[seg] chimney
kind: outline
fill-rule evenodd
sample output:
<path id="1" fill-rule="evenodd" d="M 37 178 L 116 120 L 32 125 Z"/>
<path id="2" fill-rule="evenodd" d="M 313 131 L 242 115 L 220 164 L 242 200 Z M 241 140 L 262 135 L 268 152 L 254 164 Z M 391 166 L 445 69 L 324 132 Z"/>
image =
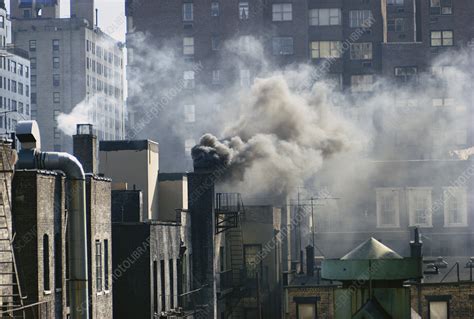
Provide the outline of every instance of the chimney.
<path id="1" fill-rule="evenodd" d="M 83 166 L 84 171 L 87 173 L 97 174 L 97 137 L 93 133 L 93 124 L 77 124 L 77 133 L 73 137 L 73 152 L 75 157 L 80 161 Z"/>
<path id="2" fill-rule="evenodd" d="M 422 256 L 422 241 L 420 240 L 420 236 L 419 229 L 418 227 L 414 229 L 414 241 L 410 242 L 410 256 L 413 258 L 421 258 Z"/>
<path id="3" fill-rule="evenodd" d="M 310 245 L 309 244 L 306 248 L 306 261 L 307 275 L 312 277 L 313 275 L 314 277 L 314 247 L 313 247 Z"/>
<path id="4" fill-rule="evenodd" d="M 89 24 L 91 27 L 95 25 L 96 21 L 95 16 L 95 5 L 94 0 L 71 0 L 70 5 L 70 13 L 71 17 L 81 18 L 84 19 L 88 20 Z"/>

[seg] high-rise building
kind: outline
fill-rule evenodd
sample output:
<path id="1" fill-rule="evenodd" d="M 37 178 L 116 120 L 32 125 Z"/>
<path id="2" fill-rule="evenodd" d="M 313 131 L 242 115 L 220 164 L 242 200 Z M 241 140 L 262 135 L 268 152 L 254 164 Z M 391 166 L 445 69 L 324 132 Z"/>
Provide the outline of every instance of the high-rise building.
<path id="1" fill-rule="evenodd" d="M 30 97 L 30 66 L 29 55 L 27 51 L 14 47 L 12 43 L 11 22 L 9 18 L 3 1 L 0 1 L 0 134 L 5 134 L 15 131 L 16 121 L 30 119 L 31 110 Z"/>
<path id="2" fill-rule="evenodd" d="M 234 83 L 248 84 L 258 72 L 258 65 L 249 64 L 243 58 L 238 65 L 229 61 L 230 55 L 222 55 L 223 44 L 230 39 L 238 39 L 239 44 L 233 47 L 233 53 L 239 54 L 245 52 L 250 37 L 255 37 L 264 45 L 264 58 L 279 67 L 296 62 L 305 62 L 317 68 L 328 60 L 329 68 L 323 68 L 326 77 L 335 80 L 342 89 L 354 94 L 365 94 L 371 90 L 378 77 L 382 75 L 402 81 L 408 81 L 423 72 L 430 70 L 433 59 L 452 48 L 457 49 L 465 47 L 474 38 L 474 26 L 470 22 L 474 15 L 474 2 L 467 0 L 442 1 L 438 0 L 348 0 L 260 1 L 232 0 L 223 2 L 218 0 L 169 2 L 164 0 L 126 0 L 127 28 L 127 42 L 129 58 L 129 77 L 133 79 L 140 78 L 140 74 L 135 75 L 133 70 L 143 70 L 148 60 L 136 58 L 135 51 L 139 51 L 133 36 L 144 32 L 148 37 L 148 43 L 175 48 L 183 63 L 176 66 L 176 79 L 170 78 L 172 88 L 180 87 L 175 83 L 184 82 L 184 88 L 179 90 L 170 103 L 159 103 L 161 97 L 168 98 L 167 91 L 161 84 L 154 89 L 161 92 L 157 99 L 159 114 L 150 121 L 147 111 L 155 105 L 143 98 L 143 91 L 135 91 L 133 86 L 129 87 L 129 109 L 136 112 L 133 117 L 132 129 L 141 128 L 147 125 L 155 130 L 162 148 L 168 150 L 162 158 L 161 166 L 163 170 L 191 169 L 189 151 L 206 128 L 202 123 L 210 122 L 209 109 L 198 104 L 197 96 L 204 89 L 214 93 Z M 211 93 L 206 96 L 206 103 L 212 103 Z M 197 73 L 194 64 L 199 64 L 203 66 Z"/>
<path id="3" fill-rule="evenodd" d="M 13 21 L 12 25 L 16 48 L 29 51 L 31 64 L 31 113 L 43 129 L 43 148 L 47 150 L 69 150 L 73 147 L 70 135 L 74 134 L 75 124 L 79 121 L 94 123 L 99 140 L 118 140 L 124 137 L 123 67 L 123 45 L 96 27 L 93 21 L 95 14 L 93 1 L 72 1 L 71 10 L 71 18 L 59 18 L 59 5 L 55 1 L 29 2 L 14 0 L 11 3 Z M 58 118 L 62 113 L 70 114 L 77 105 L 70 123 L 66 122 L 59 125 Z"/>

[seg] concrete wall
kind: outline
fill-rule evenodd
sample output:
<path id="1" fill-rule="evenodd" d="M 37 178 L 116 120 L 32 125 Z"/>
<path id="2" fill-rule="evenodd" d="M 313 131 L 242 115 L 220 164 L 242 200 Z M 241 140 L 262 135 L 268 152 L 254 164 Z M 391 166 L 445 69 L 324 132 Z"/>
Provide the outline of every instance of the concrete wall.
<path id="1" fill-rule="evenodd" d="M 116 147 L 112 147 L 108 148 L 107 142 L 100 142 L 99 163 L 99 172 L 106 176 L 111 177 L 114 182 L 127 182 L 132 189 L 134 184 L 138 190 L 142 190 L 143 194 L 143 205 L 144 209 L 142 219 L 144 221 L 151 219 L 157 219 L 158 215 L 158 179 L 159 163 L 158 144 L 151 141 L 133 141 L 140 144 L 140 147 L 128 146 L 128 142 L 110 142 L 121 144 Z"/>
<path id="2" fill-rule="evenodd" d="M 159 214 L 158 219 L 162 221 L 176 221 L 176 209 L 181 209 L 186 210 L 188 207 L 188 198 L 187 177 L 183 174 L 159 174 Z"/>

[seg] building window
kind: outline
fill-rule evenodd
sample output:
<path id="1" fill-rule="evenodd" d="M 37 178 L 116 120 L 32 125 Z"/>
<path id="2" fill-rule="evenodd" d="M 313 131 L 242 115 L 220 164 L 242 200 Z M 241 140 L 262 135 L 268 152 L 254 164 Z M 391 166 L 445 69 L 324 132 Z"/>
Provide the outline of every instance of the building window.
<path id="1" fill-rule="evenodd" d="M 408 201 L 409 221 L 409 225 L 411 226 L 432 227 L 432 192 L 431 188 L 408 188 L 407 193 Z"/>
<path id="2" fill-rule="evenodd" d="M 212 73 L 212 84 L 216 85 L 220 83 L 220 70 L 213 70 Z"/>
<path id="3" fill-rule="evenodd" d="M 36 104 L 37 102 L 37 97 L 36 93 L 33 93 L 32 91 L 31 96 L 31 102 L 32 104 Z"/>
<path id="4" fill-rule="evenodd" d="M 36 40 L 30 40 L 29 43 L 29 51 L 33 52 L 36 51 Z"/>
<path id="5" fill-rule="evenodd" d="M 372 44 L 371 42 L 367 42 L 365 43 L 352 43 L 350 47 L 350 56 L 351 60 L 371 60 L 372 58 Z"/>
<path id="6" fill-rule="evenodd" d="M 192 37 L 184 37 L 183 40 L 183 54 L 186 55 L 194 55 L 194 38 Z"/>
<path id="7" fill-rule="evenodd" d="M 32 75 L 30 80 L 30 84 L 33 86 L 36 86 L 37 82 L 36 84 L 36 75 Z"/>
<path id="8" fill-rule="evenodd" d="M 211 41 L 211 46 L 213 51 L 218 51 L 220 48 L 220 37 L 218 36 L 212 36 Z"/>
<path id="9" fill-rule="evenodd" d="M 249 87 L 250 85 L 250 70 L 246 69 L 241 69 L 240 72 L 240 81 L 241 87 Z"/>
<path id="10" fill-rule="evenodd" d="M 443 189 L 444 205 L 444 222 L 446 227 L 467 226 L 467 206 L 466 208 L 467 198 L 466 189 L 461 187 L 446 187 Z"/>
<path id="11" fill-rule="evenodd" d="M 195 121 L 195 105 L 191 105 L 184 105 L 184 121 L 187 123 L 194 123 Z"/>
<path id="12" fill-rule="evenodd" d="M 24 91 L 24 87 L 22 83 L 20 82 L 18 82 L 18 94 L 23 95 Z"/>
<path id="13" fill-rule="evenodd" d="M 312 42 L 311 43 L 311 56 L 313 59 L 326 58 L 340 58 L 341 56 L 341 42 L 337 41 L 314 41 Z"/>
<path id="14" fill-rule="evenodd" d="M 60 86 L 60 75 L 58 74 L 54 74 L 53 77 L 53 86 L 56 87 Z"/>
<path id="15" fill-rule="evenodd" d="M 293 38 L 291 37 L 276 37 L 272 39 L 272 43 L 273 53 L 275 55 L 292 55 L 294 52 L 293 42 Z"/>
<path id="16" fill-rule="evenodd" d="M 350 27 L 353 28 L 363 27 L 369 25 L 369 21 L 372 20 L 372 14 L 370 10 L 354 10 L 350 11 Z"/>
<path id="17" fill-rule="evenodd" d="M 5 28 L 5 18 L 4 16 L 0 16 L 0 28 L 3 28 L 1 29 Z"/>
<path id="18" fill-rule="evenodd" d="M 390 5 L 404 5 L 404 0 L 387 0 L 387 4 Z"/>
<path id="19" fill-rule="evenodd" d="M 328 26 L 341 25 L 341 8 L 329 8 L 327 9 L 309 9 L 309 24 L 312 26 Z"/>
<path id="20" fill-rule="evenodd" d="M 109 250 L 108 239 L 105 239 L 104 242 L 104 289 L 105 291 L 109 291 Z"/>
<path id="21" fill-rule="evenodd" d="M 60 92 L 54 92 L 53 95 L 53 103 L 60 103 Z"/>
<path id="22" fill-rule="evenodd" d="M 189 89 L 193 89 L 195 86 L 195 72 L 193 71 L 184 71 L 183 76 L 184 84 L 184 88 Z"/>
<path id="23" fill-rule="evenodd" d="M 60 49 L 60 41 L 57 39 L 53 39 L 52 42 L 52 50 L 55 51 L 59 51 Z"/>
<path id="24" fill-rule="evenodd" d="M 160 271 L 161 291 L 161 310 L 162 312 L 166 311 L 166 287 L 165 278 L 166 280 L 165 271 L 165 264 L 164 260 L 160 260 Z"/>
<path id="25" fill-rule="evenodd" d="M 247 2 L 239 2 L 239 16 L 240 20 L 245 20 L 249 19 L 249 3 Z"/>
<path id="26" fill-rule="evenodd" d="M 387 24 L 387 29 L 388 31 L 399 32 L 403 32 L 404 30 L 404 19 L 402 18 L 398 18 L 394 19 L 388 19 Z"/>
<path id="27" fill-rule="evenodd" d="M 58 57 L 53 57 L 53 69 L 59 69 L 60 67 L 60 58 Z"/>
<path id="28" fill-rule="evenodd" d="M 196 141 L 193 139 L 187 139 L 186 138 L 184 147 L 185 149 L 185 155 L 189 157 L 191 156 L 191 152 L 193 147 L 196 145 Z"/>
<path id="29" fill-rule="evenodd" d="M 446 15 L 452 14 L 452 0 L 430 0 L 430 14 L 437 15 L 441 14 Z"/>
<path id="30" fill-rule="evenodd" d="M 318 318 L 317 315 L 317 306 L 316 302 L 312 303 L 308 303 L 304 302 L 301 303 L 299 302 L 296 303 L 297 309 L 297 319 L 314 319 Z"/>
<path id="31" fill-rule="evenodd" d="M 193 3 L 184 3 L 183 6 L 183 21 L 188 22 L 193 21 Z"/>
<path id="32" fill-rule="evenodd" d="M 17 82 L 13 80 L 11 80 L 11 90 L 13 93 L 17 93 Z"/>
<path id="33" fill-rule="evenodd" d="M 96 240 L 95 243 L 95 253 L 96 283 L 96 292 L 101 292 L 102 290 L 102 276 L 103 272 L 102 265 L 102 246 L 100 240 Z"/>
<path id="34" fill-rule="evenodd" d="M 37 64 L 36 60 L 37 62 L 36 58 L 30 58 L 30 66 L 32 70 L 34 70 L 37 68 Z"/>
<path id="35" fill-rule="evenodd" d="M 215 17 L 219 16 L 220 12 L 220 10 L 219 3 L 217 2 L 212 2 L 211 5 L 211 16 Z"/>
<path id="36" fill-rule="evenodd" d="M 290 3 L 279 3 L 277 4 L 273 4 L 272 7 L 272 20 L 275 21 L 291 21 L 292 19 L 292 4 Z"/>
<path id="37" fill-rule="evenodd" d="M 417 78 L 417 67 L 395 67 L 394 69 L 394 73 L 397 80 L 401 82 L 408 82 L 415 81 Z"/>
<path id="38" fill-rule="evenodd" d="M 154 260 L 153 263 L 153 309 L 155 314 L 158 314 L 158 300 L 159 302 L 158 293 L 158 265 L 156 260 Z"/>
<path id="39" fill-rule="evenodd" d="M 22 102 L 18 102 L 18 113 L 19 113 L 23 114 L 24 112 L 24 104 Z"/>
<path id="40" fill-rule="evenodd" d="M 399 214 L 400 190 L 395 188 L 380 188 L 376 190 L 376 205 L 377 223 L 377 227 L 383 228 L 400 227 Z"/>
<path id="41" fill-rule="evenodd" d="M 442 295 L 434 296 L 430 295 L 425 297 L 428 302 L 428 312 L 429 314 L 428 319 L 448 319 L 450 316 L 449 309 L 450 301 L 453 297 L 450 295 Z"/>
<path id="42" fill-rule="evenodd" d="M 431 46 L 437 47 L 438 46 L 453 46 L 453 31 L 431 31 Z"/>
<path id="43" fill-rule="evenodd" d="M 174 261 L 175 260 L 171 259 L 169 261 L 169 278 L 170 296 L 170 308 L 173 309 L 174 309 L 174 286 L 175 282 L 174 277 Z"/>
<path id="44" fill-rule="evenodd" d="M 44 291 L 50 291 L 50 252 L 49 241 L 49 237 L 46 233 L 43 237 L 43 285 Z"/>
<path id="45" fill-rule="evenodd" d="M 261 245 L 244 245 L 244 268 L 246 279 L 256 279 L 258 271 L 260 277 L 262 274 L 262 265 L 261 261 L 258 257 L 261 251 L 262 247 Z"/>
<path id="46" fill-rule="evenodd" d="M 29 67 L 27 66 L 25 66 L 25 78 L 29 78 Z"/>

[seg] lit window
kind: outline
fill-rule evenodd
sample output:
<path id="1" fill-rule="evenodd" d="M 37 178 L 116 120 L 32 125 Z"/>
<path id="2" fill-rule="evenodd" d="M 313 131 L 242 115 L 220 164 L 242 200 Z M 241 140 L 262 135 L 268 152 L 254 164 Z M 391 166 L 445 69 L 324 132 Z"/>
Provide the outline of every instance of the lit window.
<path id="1" fill-rule="evenodd" d="M 211 16 L 215 17 L 219 16 L 220 11 L 219 4 L 218 2 L 212 2 L 211 5 Z"/>
<path id="2" fill-rule="evenodd" d="M 431 31 L 431 46 L 453 46 L 453 31 Z"/>
<path id="3" fill-rule="evenodd" d="M 377 226 L 382 228 L 387 227 L 400 227 L 399 212 L 400 190 L 391 188 L 380 188 L 376 190 L 376 199 L 377 221 Z"/>
<path id="4" fill-rule="evenodd" d="M 184 71 L 183 76 L 184 84 L 184 88 L 189 89 L 193 89 L 195 85 L 195 72 L 193 71 Z"/>
<path id="5" fill-rule="evenodd" d="M 444 187 L 444 219 L 446 227 L 467 226 L 467 207 L 466 209 L 467 198 L 466 189 L 461 187 Z"/>
<path id="6" fill-rule="evenodd" d="M 273 4 L 272 7 L 272 20 L 275 21 L 291 21 L 292 19 L 292 4 L 290 3 L 280 3 L 278 4 Z"/>
<path id="7" fill-rule="evenodd" d="M 452 0 L 430 0 L 430 14 L 437 15 L 441 14 L 446 15 L 452 14 Z"/>
<path id="8" fill-rule="evenodd" d="M 365 43 L 352 43 L 350 47 L 350 56 L 351 60 L 371 60 L 372 58 L 372 44 L 371 42 L 367 42 Z"/>
<path id="9" fill-rule="evenodd" d="M 410 188 L 407 190 L 408 199 L 409 221 L 410 226 L 414 226 L 431 227 L 432 225 L 432 192 L 431 188 Z"/>
<path id="10" fill-rule="evenodd" d="M 188 22 L 193 21 L 193 3 L 184 3 L 183 6 L 183 21 L 184 21 Z"/>
<path id="11" fill-rule="evenodd" d="M 5 27 L 5 18 L 4 16 L 0 16 L 0 28 L 4 29 L 3 28 Z"/>
<path id="12" fill-rule="evenodd" d="M 103 274 L 102 261 L 102 246 L 100 241 L 96 239 L 95 244 L 95 253 L 96 283 L 96 292 L 101 292 L 102 290 L 102 278 Z"/>
<path id="13" fill-rule="evenodd" d="M 395 67 L 394 71 L 396 79 L 402 82 L 409 82 L 417 79 L 417 67 Z"/>
<path id="14" fill-rule="evenodd" d="M 195 121 L 195 105 L 184 105 L 184 121 L 187 123 L 194 123 Z"/>
<path id="15" fill-rule="evenodd" d="M 186 55 L 194 55 L 194 38 L 192 37 L 184 37 L 183 40 L 183 54 Z"/>
<path id="16" fill-rule="evenodd" d="M 341 8 L 329 8 L 327 9 L 309 9 L 309 24 L 312 26 L 324 26 L 341 25 Z"/>
<path id="17" fill-rule="evenodd" d="M 372 14 L 370 10 L 354 10 L 350 11 L 350 27 L 352 28 L 365 27 L 369 25 L 369 21 L 373 19 Z"/>
<path id="18" fill-rule="evenodd" d="M 300 319 L 312 319 L 317 318 L 316 315 L 316 304 L 308 304 L 298 303 L 297 306 L 297 318 Z"/>
<path id="19" fill-rule="evenodd" d="M 388 31 L 399 32 L 403 32 L 404 30 L 404 19 L 402 18 L 398 18 L 394 19 L 388 19 L 387 24 L 387 29 Z"/>
<path id="20" fill-rule="evenodd" d="M 245 20 L 249 19 L 249 3 L 247 2 L 239 2 L 239 16 L 240 20 Z"/>
<path id="21" fill-rule="evenodd" d="M 341 56 L 341 42 L 337 41 L 313 41 L 315 42 L 311 42 L 311 56 L 313 59 L 326 58 L 340 58 Z"/>
<path id="22" fill-rule="evenodd" d="M 292 55 L 294 52 L 293 42 L 293 38 L 291 37 L 276 37 L 272 39 L 272 44 L 273 54 L 276 55 Z"/>

